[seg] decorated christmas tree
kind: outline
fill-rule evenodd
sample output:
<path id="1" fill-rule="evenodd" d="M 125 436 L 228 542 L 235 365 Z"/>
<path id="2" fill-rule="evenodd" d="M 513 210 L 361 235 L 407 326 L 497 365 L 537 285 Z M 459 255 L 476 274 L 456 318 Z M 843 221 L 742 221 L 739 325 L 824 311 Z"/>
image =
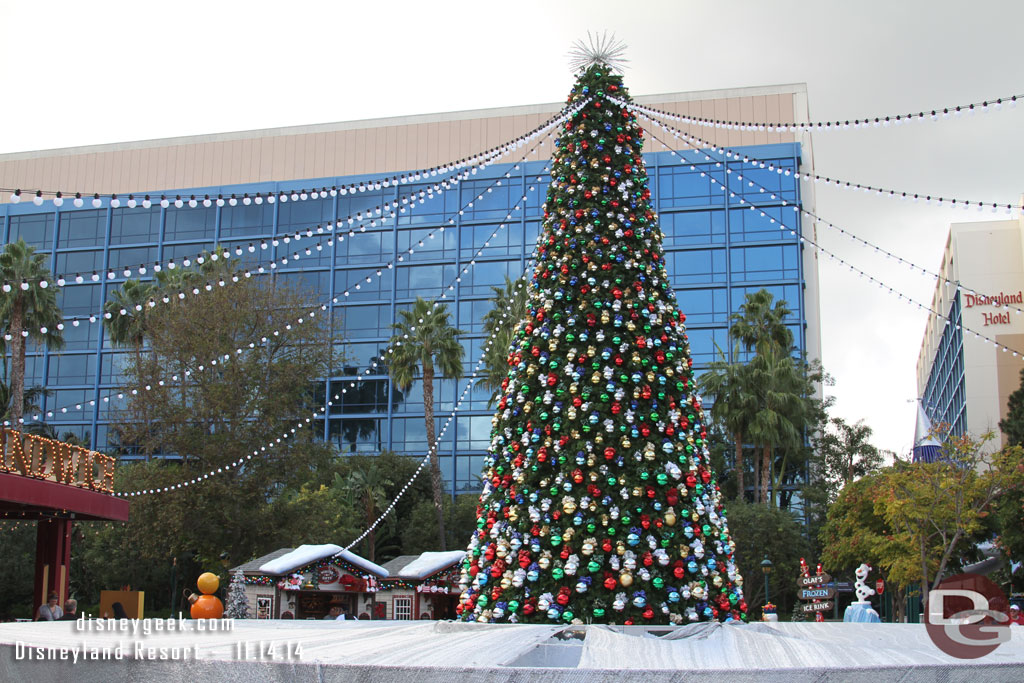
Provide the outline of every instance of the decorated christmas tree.
<path id="1" fill-rule="evenodd" d="M 556 146 L 532 280 L 530 311 L 516 329 L 495 417 L 476 526 L 463 567 L 459 613 L 462 620 L 486 622 L 660 624 L 746 619 L 746 608 L 719 489 L 709 463 L 705 417 L 696 388 L 684 324 L 664 263 L 661 232 L 651 205 L 645 166 L 641 153 L 643 132 L 632 113 L 605 97 L 629 101 L 629 95 L 606 50 L 587 54 L 568 102 L 583 105 L 564 125 Z"/>
<path id="2" fill-rule="evenodd" d="M 240 569 L 235 572 L 229 585 L 227 599 L 227 605 L 225 613 L 225 617 L 232 618 L 245 619 L 250 618 L 250 605 L 246 594 L 244 577 L 243 573 Z"/>

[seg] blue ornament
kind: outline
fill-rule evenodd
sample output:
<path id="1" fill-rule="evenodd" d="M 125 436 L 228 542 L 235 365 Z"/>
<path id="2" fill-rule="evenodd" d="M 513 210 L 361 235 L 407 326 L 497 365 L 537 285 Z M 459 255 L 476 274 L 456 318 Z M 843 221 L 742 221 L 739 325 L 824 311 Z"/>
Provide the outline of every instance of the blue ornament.
<path id="1" fill-rule="evenodd" d="M 680 596 L 679 591 L 673 590 L 668 593 L 668 601 L 672 603 L 678 602 L 680 600 Z"/>
<path id="2" fill-rule="evenodd" d="M 687 568 L 690 573 L 696 573 L 698 570 L 698 566 L 695 560 L 690 560 L 687 564 Z"/>
<path id="3" fill-rule="evenodd" d="M 640 538 L 638 534 L 634 533 L 627 534 L 627 544 L 631 546 L 635 546 L 639 544 Z"/>

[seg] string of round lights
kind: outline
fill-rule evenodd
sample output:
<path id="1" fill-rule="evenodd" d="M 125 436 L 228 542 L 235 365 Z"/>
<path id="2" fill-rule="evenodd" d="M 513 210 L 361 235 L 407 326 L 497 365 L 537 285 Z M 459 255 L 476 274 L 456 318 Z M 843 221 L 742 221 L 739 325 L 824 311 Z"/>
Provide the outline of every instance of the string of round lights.
<path id="1" fill-rule="evenodd" d="M 717 185 L 723 192 L 730 192 L 730 196 L 753 211 L 757 211 L 761 217 L 767 218 L 771 224 L 777 224 L 780 230 L 787 230 L 802 243 L 810 245 L 818 251 L 866 279 L 905 302 L 946 321 L 946 326 L 951 323 L 964 332 L 973 334 L 975 338 L 991 344 L 1005 352 L 1011 352 L 1014 358 L 1024 354 L 957 322 L 948 316 L 918 302 L 831 252 L 810 238 L 805 236 L 769 214 L 761 207 L 737 195 L 729 187 L 710 175 L 702 173 L 702 176 L 707 177 L 712 185 Z M 674 152 L 669 145 L 652 133 L 651 136 L 668 150 Z M 789 207 L 797 214 L 803 210 L 795 204 Z M 695 171 L 697 166 L 691 166 Z M 679 156 L 682 161 L 687 162 Z"/>
<path id="2" fill-rule="evenodd" d="M 455 214 L 464 215 L 465 210 L 473 207 L 475 201 L 480 201 L 496 187 L 502 185 L 502 179 L 498 178 L 480 192 L 475 199 L 471 199 L 456 212 L 448 216 L 447 225 L 455 226 Z M 411 200 L 415 204 L 416 193 L 396 200 L 393 204 L 385 204 L 384 209 L 377 207 L 375 214 L 389 213 L 379 219 L 383 225 L 388 217 L 396 218 L 395 207 L 402 203 L 399 213 L 407 212 L 404 204 Z M 194 260 L 199 265 L 204 264 L 206 260 L 215 261 L 222 257 L 226 262 L 231 256 L 231 249 L 224 248 L 199 254 Z M 75 317 L 70 322 L 73 327 L 79 327 L 84 321 L 94 325 L 102 319 L 112 319 L 113 313 L 109 311 L 103 311 L 79 318 Z M 161 298 L 151 298 L 146 305 L 151 308 L 161 301 L 165 304 L 184 299 L 186 295 L 186 290 L 181 290 L 176 293 L 166 291 Z M 512 170 L 519 170 L 519 164 L 538 150 L 553 133 L 560 120 L 559 118 L 546 132 L 543 138 L 524 154 L 514 166 Z M 354 215 L 340 220 L 330 227 L 330 232 L 346 223 L 349 227 L 348 236 L 356 236 L 356 226 L 352 225 L 355 220 L 362 220 L 362 211 Z M 437 231 L 432 231 L 415 246 L 411 246 L 396 258 L 398 262 L 404 261 L 405 257 L 415 253 L 416 246 L 421 247 L 425 245 L 425 239 L 433 239 L 436 232 L 444 232 L 446 228 L 443 224 Z M 468 177 L 470 171 L 461 171 L 435 187 L 439 196 L 452 185 L 446 184 L 450 181 L 457 185 L 461 177 Z M 282 266 L 289 264 L 289 259 L 298 261 L 301 257 L 296 250 L 290 257 L 286 255 L 273 260 L 269 264 L 270 273 L 277 270 L 279 261 Z M 325 241 L 304 248 L 306 255 L 311 255 L 313 250 L 322 251 L 324 246 L 332 247 L 335 239 L 334 235 Z M 191 289 L 192 295 L 199 295 L 203 290 L 211 291 L 214 285 L 209 281 L 202 287 L 195 283 Z M 241 275 L 236 273 L 231 276 L 232 282 L 238 282 L 240 277 L 250 278 L 253 274 L 247 268 Z M 421 190 L 418 194 L 419 204 L 433 198 L 433 193 L 428 194 Z M 376 270 L 376 276 L 380 277 L 385 269 L 392 269 L 395 262 L 389 262 L 385 267 Z M 357 283 L 354 287 L 343 292 L 342 297 L 351 296 L 352 289 L 359 290 L 363 283 Z M 378 219 L 370 216 L 370 211 L 366 211 L 370 227 L 375 227 Z M 256 267 L 257 274 L 264 274 L 269 271 L 261 264 Z M 182 262 L 183 266 L 190 267 L 194 261 L 187 256 Z M 10 283 L 5 282 L 0 288 L 6 293 L 12 289 Z M 56 326 L 56 330 L 63 331 L 66 327 L 66 321 L 61 321 Z M 221 287 L 226 285 L 225 279 L 221 276 L 215 283 Z M 293 237 L 285 234 L 280 240 L 287 244 Z M 177 267 L 173 259 L 168 262 L 168 268 L 172 270 Z M 241 246 L 233 248 L 237 256 L 243 254 Z M 367 224 L 358 225 L 358 232 L 365 232 Z M 107 273 L 108 279 L 113 279 L 116 274 L 110 269 Z M 251 242 L 248 248 L 250 253 L 256 251 L 255 245 Z M 45 325 L 38 329 L 44 335 L 49 331 Z M 136 304 L 135 308 L 138 313 L 143 310 L 143 304 Z M 274 238 L 271 242 L 272 246 L 277 247 L 280 239 Z M 306 228 L 306 234 L 311 237 L 314 233 L 312 228 Z M 316 226 L 317 235 L 325 231 L 322 226 Z M 263 250 L 268 249 L 265 239 L 259 246 Z M 94 272 L 92 276 L 93 282 L 100 279 L 98 273 Z M 336 235 L 338 243 L 344 241 L 344 235 Z M 29 283 L 22 282 L 21 287 L 26 291 L 29 287 Z M 301 232 L 295 232 L 294 239 L 301 240 Z M 59 287 L 64 285 L 63 277 L 57 279 Z M 7 332 L 3 338 L 9 342 L 12 336 Z M 44 288 L 48 286 L 48 281 L 41 281 L 40 286 Z M 511 179 L 511 172 L 506 172 L 503 177 L 507 179 Z M 161 266 L 157 263 L 154 268 L 155 272 L 160 272 Z M 81 275 L 77 274 L 76 283 L 83 280 Z M 22 336 L 27 337 L 29 332 L 23 329 Z M 373 282 L 369 275 L 366 279 L 367 284 Z M 122 308 L 120 314 L 125 315 L 129 312 Z M 140 274 L 146 273 L 144 265 L 140 270 Z M 130 275 L 130 271 L 126 269 L 126 277 Z M 336 296 L 332 302 L 339 303 Z"/>
<path id="3" fill-rule="evenodd" d="M 265 454 L 296 434 L 299 429 L 312 424 L 315 419 L 326 412 L 345 392 L 344 388 L 340 393 L 333 395 L 333 400 L 328 401 L 326 405 L 320 407 L 309 416 L 299 420 L 294 426 L 244 457 L 173 485 L 125 492 L 116 492 L 112 495 L 127 498 L 175 491 L 199 484 L 213 477 L 241 466 L 262 453 Z M 480 357 L 452 412 L 448 417 L 437 437 L 433 449 L 437 447 L 451 423 L 455 418 L 467 394 L 478 377 L 494 336 L 486 340 Z M 346 549 L 357 543 L 387 515 L 409 487 L 429 460 L 429 451 L 411 478 L 401 489 L 383 515 L 379 518 L 358 538 L 349 545 Z M 378 360 L 382 361 L 387 354 L 392 352 L 392 347 L 378 355 L 374 363 L 375 367 Z M 502 312 L 502 318 L 507 318 L 511 311 Z"/>
<path id="4" fill-rule="evenodd" d="M 1014 109 L 1017 103 L 1024 95 L 1018 94 L 975 103 L 957 105 L 910 113 L 872 116 L 861 118 L 830 121 L 802 122 L 748 122 L 688 116 L 658 109 L 650 109 L 660 116 L 689 125 L 729 130 L 779 132 L 815 132 L 896 126 L 911 122 L 928 120 L 937 121 L 960 117 L 965 114 L 985 113 L 1003 109 L 1004 105 Z"/>
<path id="5" fill-rule="evenodd" d="M 214 261 L 222 257 L 227 260 L 233 251 L 236 256 L 242 256 L 247 251 L 251 254 L 284 244 L 327 233 L 332 234 L 339 228 L 349 227 L 348 236 L 352 236 L 369 228 L 407 211 L 406 206 L 424 202 L 442 194 L 462 181 L 496 163 L 510 152 L 544 134 L 542 140 L 532 148 L 531 152 L 536 151 L 561 123 L 573 114 L 582 105 L 574 105 L 562 114 L 551 119 L 536 130 L 523 137 L 521 142 L 471 168 L 463 168 L 425 188 L 419 188 L 394 200 L 372 208 L 361 209 L 324 226 L 316 225 L 280 236 L 251 241 L 245 248 L 240 244 L 204 255 L 203 251 L 192 257 L 179 257 L 180 264 L 187 268 L 194 262 L 202 264 L 207 257 Z M 164 262 L 134 264 L 88 273 L 64 273 L 38 283 L 43 288 L 55 285 L 62 288 L 69 281 L 76 283 L 108 281 L 115 280 L 120 272 L 126 278 L 136 276 L 141 277 L 164 270 L 174 270 L 179 266 L 173 257 Z M 284 265 L 291 260 L 298 260 L 302 257 L 297 250 L 290 257 L 286 255 L 271 261 L 268 267 L 272 270 L 278 268 L 277 261 Z M 306 256 L 333 244 L 333 237 L 305 248 Z M 19 283 L 4 282 L 0 287 L 6 292 L 19 285 L 26 290 L 34 283 L 23 281 Z M 364 221 L 364 213 L 366 222 L 359 226 L 352 225 L 358 221 Z M 265 271 L 261 265 L 255 269 L 261 274 Z M 472 207 L 472 202 L 462 209 Z M 449 219 L 449 223 L 454 224 L 454 219 Z"/>
<path id="6" fill-rule="evenodd" d="M 948 287 L 955 287 L 958 291 L 975 296 L 986 296 L 982 292 L 952 280 L 937 272 L 930 270 L 873 243 L 799 206 L 798 211 L 820 224 L 837 231 L 844 236 L 889 258 L 917 273 L 936 279 Z M 680 133 L 686 142 L 692 145 L 701 144 L 710 144 L 705 140 L 688 135 L 641 112 L 640 115 L 670 133 Z M 758 187 L 760 192 L 767 193 L 772 200 L 776 199 L 777 195 L 759 183 L 746 177 L 741 173 L 734 174 L 732 170 L 727 168 L 725 172 L 727 176 L 732 176 L 739 180 L 747 182 L 750 187 Z M 697 167 L 684 158 L 681 150 L 676 150 L 652 133 L 652 137 L 684 164 L 689 163 L 694 171 Z M 742 160 L 760 168 L 768 167 L 778 173 L 784 173 L 782 169 L 762 160 L 747 157 Z M 739 160 L 740 154 L 733 149 L 712 146 L 712 151 Z M 1003 310 L 1014 310 L 1017 315 L 1024 312 L 1022 308 L 1003 303 Z M 696 153 L 704 156 L 704 161 L 715 161 L 704 151 L 694 149 Z M 794 173 L 793 175 L 810 179 L 809 174 Z M 782 200 L 783 205 L 787 205 L 786 200 Z M 720 166 L 722 162 L 715 162 Z"/>
<path id="7" fill-rule="evenodd" d="M 495 156 L 502 156 L 526 143 L 537 134 L 579 107 L 575 105 L 563 109 L 530 131 L 494 147 L 458 160 L 448 162 L 432 167 L 395 175 L 390 175 L 348 184 L 254 193 L 251 197 L 248 193 L 225 195 L 221 192 L 212 197 L 209 193 L 198 198 L 194 193 L 185 198 L 178 193 L 172 197 L 166 194 L 121 192 L 117 193 L 73 192 L 38 189 L 0 188 L 0 192 L 12 192 L 8 200 L 15 204 L 27 199 L 39 207 L 51 194 L 54 206 L 61 207 L 69 196 L 74 207 L 81 208 L 88 201 L 91 208 L 102 208 L 105 200 L 111 208 L 151 208 L 154 203 L 163 208 L 201 207 L 242 205 L 293 201 L 302 201 L 364 192 L 417 181 L 453 170 L 474 166 L 481 162 L 492 163 Z"/>
<path id="8" fill-rule="evenodd" d="M 787 176 L 793 175 L 804 180 L 831 185 L 841 189 L 863 192 L 904 201 L 921 202 L 943 206 L 960 207 L 966 209 L 975 207 L 980 211 L 987 208 L 994 212 L 1002 209 L 1008 214 L 1024 208 L 1021 204 L 991 202 L 944 197 L 937 195 L 911 192 L 872 186 L 815 174 L 795 172 L 788 168 L 778 167 L 770 161 L 766 161 L 719 146 L 666 124 L 656 118 L 656 110 L 628 103 L 627 108 L 641 115 L 671 133 L 674 138 L 681 138 L 691 143 L 695 147 L 702 146 L 731 159 L 736 159 Z M 613 97 L 607 97 L 610 101 L 622 105 L 623 101 Z M 705 153 L 696 148 L 695 153 Z"/>
<path id="9" fill-rule="evenodd" d="M 442 300 L 447 298 L 449 292 L 454 292 L 456 286 L 461 280 L 476 264 L 479 257 L 498 233 L 507 227 L 507 222 L 501 222 L 474 254 L 469 261 L 443 291 L 439 300 L 435 301 L 433 308 L 439 306 Z M 82 410 L 84 406 L 94 407 L 97 403 L 97 399 L 74 403 L 56 410 L 65 415 L 73 406 L 75 410 Z M 213 368 L 231 358 L 231 354 L 224 355 L 197 366 L 198 371 Z M 327 310 L 326 304 L 318 304 L 295 320 L 295 324 L 302 324 L 306 318 L 315 317 L 315 309 Z M 505 217 L 505 221 L 511 220 L 514 211 L 523 209 L 528 196 L 524 194 Z M 332 303 L 337 304 L 354 290 L 358 290 L 364 283 L 358 283 L 353 288 L 347 289 L 340 295 L 332 298 Z M 502 178 L 498 178 L 478 196 L 477 200 L 483 199 L 490 188 L 500 185 Z M 395 260 L 375 271 L 375 277 L 380 278 L 384 271 L 393 268 Z M 162 378 L 155 385 L 151 384 L 144 385 L 144 390 L 149 391 L 167 384 Z M 527 192 L 534 192 L 537 185 L 545 179 L 539 174 L 533 184 L 529 185 Z M 427 234 L 424 239 L 434 239 L 435 232 L 442 233 L 446 230 L 443 225 Z M 417 244 L 406 250 L 405 255 L 410 255 L 415 252 L 416 246 L 424 246 L 424 240 L 420 240 Z M 362 374 L 366 375 L 376 369 L 378 364 L 375 359 Z M 536 145 L 523 156 L 519 163 L 540 148 L 541 142 Z M 98 399 L 104 403 L 109 403 L 115 393 Z M 460 214 L 474 203 L 472 199 L 457 212 Z M 182 380 L 193 374 L 191 370 L 185 369 Z M 120 401 L 125 397 L 125 392 L 121 391 L 115 394 Z M 246 350 L 242 347 L 238 347 L 235 352 L 236 357 Z M 133 388 L 128 393 L 136 396 L 139 392 L 139 388 Z M 46 418 L 54 417 L 55 411 L 46 411 Z M 375 279 L 369 275 L 364 282 L 370 283 Z M 255 342 L 249 342 L 248 349 L 256 348 Z M 178 375 L 173 375 L 171 381 L 176 383 L 179 379 Z M 37 414 L 31 419 L 40 420 L 42 415 Z M 404 256 L 400 255 L 395 261 L 402 261 Z M 540 173 L 546 172 L 550 168 L 544 167 Z M 264 337 L 260 343 L 266 343 L 268 337 Z M 509 179 L 510 171 L 502 176 Z M 518 162 L 512 169 L 519 170 Z M 450 218 L 448 222 L 453 223 L 455 218 Z M 355 387 L 355 381 L 352 381 L 350 386 Z M 9 425 L 10 421 L 5 421 L 4 425 Z M 285 329 L 292 329 L 288 324 Z M 19 424 L 25 421 L 23 417 Z"/>

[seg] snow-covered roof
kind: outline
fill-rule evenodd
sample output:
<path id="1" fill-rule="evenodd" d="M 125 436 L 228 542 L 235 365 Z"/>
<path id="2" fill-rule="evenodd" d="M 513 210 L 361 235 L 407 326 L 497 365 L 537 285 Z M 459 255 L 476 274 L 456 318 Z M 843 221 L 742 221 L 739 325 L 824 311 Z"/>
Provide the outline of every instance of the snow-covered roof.
<path id="1" fill-rule="evenodd" d="M 237 570 L 241 570 L 245 573 L 253 573 L 262 571 L 261 566 L 286 554 L 294 549 L 286 546 L 286 548 L 281 548 L 232 568 L 230 571 L 233 575 Z"/>
<path id="2" fill-rule="evenodd" d="M 435 551 L 422 553 L 419 557 L 406 565 L 397 573 L 397 578 L 412 580 L 423 580 L 460 562 L 465 558 L 466 554 L 464 550 L 440 552 Z"/>
<path id="3" fill-rule="evenodd" d="M 332 544 L 324 544 L 320 545 L 302 545 L 283 555 L 260 566 L 259 570 L 269 574 L 281 575 L 303 566 L 334 555 L 340 552 L 342 547 Z"/>
<path id="4" fill-rule="evenodd" d="M 381 579 L 389 577 L 388 571 L 382 567 L 351 552 L 343 549 L 337 546 L 332 546 L 338 550 L 333 555 L 351 564 Z"/>

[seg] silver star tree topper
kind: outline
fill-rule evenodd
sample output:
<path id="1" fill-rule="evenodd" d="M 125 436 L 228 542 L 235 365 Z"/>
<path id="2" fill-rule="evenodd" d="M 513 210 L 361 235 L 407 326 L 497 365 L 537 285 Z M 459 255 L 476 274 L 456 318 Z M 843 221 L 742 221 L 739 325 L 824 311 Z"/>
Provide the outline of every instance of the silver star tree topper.
<path id="1" fill-rule="evenodd" d="M 603 64 L 615 71 L 622 74 L 628 60 L 623 57 L 626 49 L 625 43 L 616 40 L 613 33 L 609 38 L 607 31 L 600 35 L 592 34 L 588 31 L 586 41 L 577 39 L 569 53 L 570 65 L 574 71 L 582 71 L 595 64 Z"/>

